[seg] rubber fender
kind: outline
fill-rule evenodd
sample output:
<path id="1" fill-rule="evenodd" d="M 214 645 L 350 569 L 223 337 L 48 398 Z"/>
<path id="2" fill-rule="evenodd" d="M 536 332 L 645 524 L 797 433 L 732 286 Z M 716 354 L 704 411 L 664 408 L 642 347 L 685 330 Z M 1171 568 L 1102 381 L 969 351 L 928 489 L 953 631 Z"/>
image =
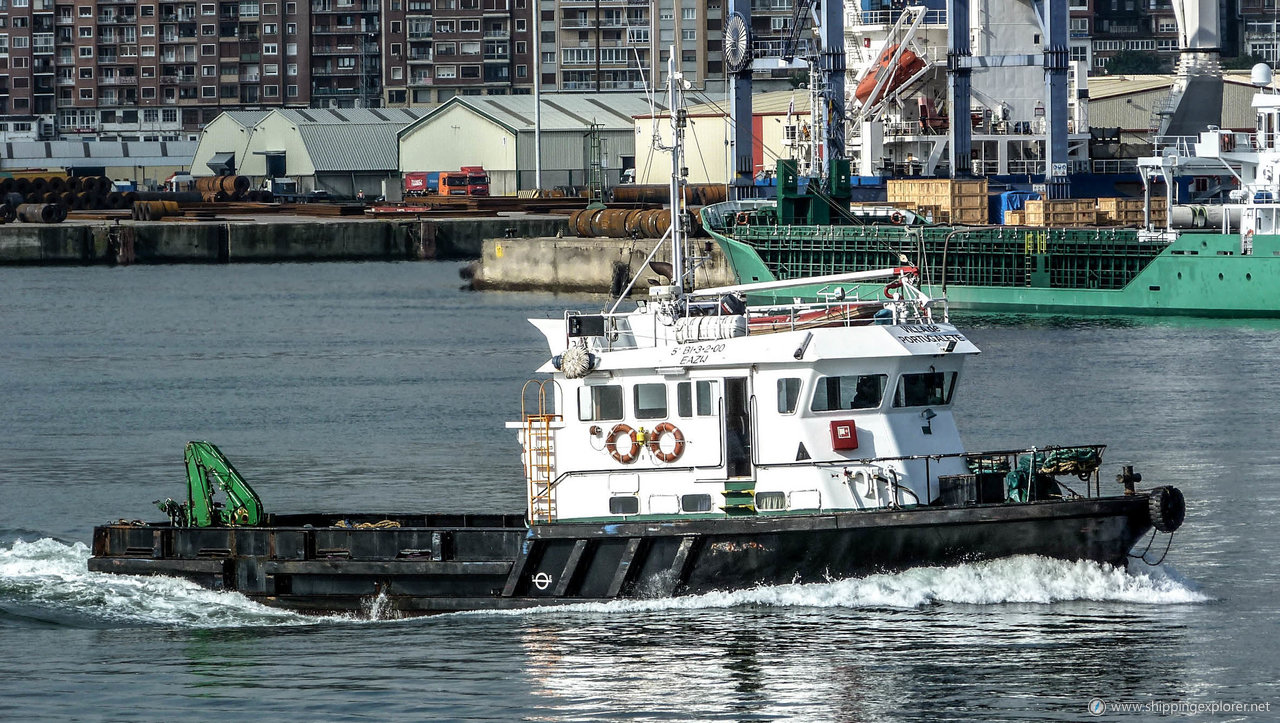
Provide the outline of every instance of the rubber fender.
<path id="1" fill-rule="evenodd" d="M 1161 486 L 1150 491 L 1148 506 L 1150 518 L 1153 525 L 1160 532 L 1171 533 L 1177 530 L 1183 522 L 1185 517 L 1185 498 L 1179 489 L 1169 486 Z"/>

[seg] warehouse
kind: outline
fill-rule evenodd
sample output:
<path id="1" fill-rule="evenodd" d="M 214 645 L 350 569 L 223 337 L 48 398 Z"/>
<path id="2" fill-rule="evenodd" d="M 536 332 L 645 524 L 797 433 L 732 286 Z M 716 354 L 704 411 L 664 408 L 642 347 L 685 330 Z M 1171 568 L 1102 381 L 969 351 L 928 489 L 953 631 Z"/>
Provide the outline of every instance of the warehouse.
<path id="1" fill-rule="evenodd" d="M 517 191 L 536 188 L 534 96 L 527 95 L 513 96 L 456 96 L 399 131 L 399 161 L 402 172 L 451 170 L 474 165 L 482 166 L 489 172 L 492 195 L 514 195 Z M 648 141 L 635 137 L 634 115 L 651 113 L 650 101 L 642 94 L 609 94 L 607 98 L 583 94 L 543 94 L 540 102 L 542 188 L 586 186 L 593 153 L 592 128 L 596 126 L 605 185 L 616 185 L 623 169 L 634 167 L 637 143 Z"/>
<path id="2" fill-rule="evenodd" d="M 78 175 L 105 176 L 114 180 L 131 182 L 140 188 L 154 188 L 175 172 L 184 172 L 191 167 L 197 144 L 190 141 L 159 142 L 81 141 L 16 141 L 3 144 L 4 155 L 0 159 L 0 173 L 10 174 L 23 171 L 37 171 Z"/>

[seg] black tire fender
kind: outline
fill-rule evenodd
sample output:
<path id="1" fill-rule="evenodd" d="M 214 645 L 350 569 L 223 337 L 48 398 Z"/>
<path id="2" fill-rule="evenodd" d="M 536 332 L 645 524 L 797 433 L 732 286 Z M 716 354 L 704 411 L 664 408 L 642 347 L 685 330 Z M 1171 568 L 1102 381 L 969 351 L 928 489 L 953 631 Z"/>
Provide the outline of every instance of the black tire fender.
<path id="1" fill-rule="evenodd" d="M 1179 489 L 1169 486 L 1161 486 L 1150 491 L 1148 505 L 1150 519 L 1156 530 L 1166 533 L 1171 533 L 1177 530 L 1183 522 L 1185 517 L 1185 498 Z"/>

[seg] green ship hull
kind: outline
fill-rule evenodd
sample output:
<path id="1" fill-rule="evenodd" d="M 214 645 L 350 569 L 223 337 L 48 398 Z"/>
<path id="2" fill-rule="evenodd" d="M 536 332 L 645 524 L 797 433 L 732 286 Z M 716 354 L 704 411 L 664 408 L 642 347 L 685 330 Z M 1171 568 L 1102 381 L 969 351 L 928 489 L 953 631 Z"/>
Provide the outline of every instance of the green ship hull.
<path id="1" fill-rule="evenodd" d="M 1250 254 L 1244 254 L 1239 234 L 1184 232 L 1171 242 L 1143 240 L 1133 228 L 1063 228 L 904 226 L 881 224 L 835 226 L 734 223 L 731 216 L 708 218 L 706 210 L 703 223 L 719 244 L 740 282 L 787 279 L 907 265 L 919 267 L 922 291 L 933 296 L 945 296 L 952 309 L 1010 312 L 1242 317 L 1280 317 L 1280 236 L 1256 236 Z M 785 291 L 785 299 L 818 297 L 833 290 L 802 286 Z M 846 294 L 866 299 L 881 293 L 879 286 L 842 285 Z M 754 303 L 771 303 L 769 298 L 753 297 Z"/>

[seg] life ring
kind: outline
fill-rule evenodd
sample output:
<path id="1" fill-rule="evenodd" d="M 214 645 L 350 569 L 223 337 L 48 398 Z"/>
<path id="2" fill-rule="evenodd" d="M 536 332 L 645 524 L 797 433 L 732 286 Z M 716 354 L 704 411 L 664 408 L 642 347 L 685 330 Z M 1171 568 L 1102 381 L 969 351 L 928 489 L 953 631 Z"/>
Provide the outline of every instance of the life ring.
<path id="1" fill-rule="evenodd" d="M 680 429 L 668 422 L 664 422 L 657 425 L 652 432 L 648 444 L 649 449 L 658 460 L 667 463 L 675 462 L 682 454 L 685 446 L 684 436 Z M 661 438 L 669 432 L 676 441 L 672 452 L 663 452 L 661 446 Z"/>
<path id="2" fill-rule="evenodd" d="M 1233 134 L 1226 133 L 1221 136 L 1221 151 L 1233 151 L 1235 147 L 1235 139 Z"/>
<path id="3" fill-rule="evenodd" d="M 893 224 L 898 225 L 902 225 L 905 221 L 905 217 L 902 213 L 898 211 L 894 211 L 890 216 L 890 220 Z"/>
<path id="4" fill-rule="evenodd" d="M 902 280 L 900 278 L 892 281 L 885 285 L 883 292 L 884 296 L 889 299 L 894 299 L 893 292 L 902 288 L 903 284 Z"/>
<path id="5" fill-rule="evenodd" d="M 623 424 L 617 424 L 610 431 L 606 438 L 605 447 L 615 460 L 624 464 L 634 461 L 640 452 L 641 445 L 637 438 L 636 431 L 627 425 Z M 627 435 L 630 441 L 630 447 L 625 454 L 619 451 L 617 447 L 616 438 L 622 434 Z"/>
<path id="6" fill-rule="evenodd" d="M 749 225 L 750 215 L 748 211 L 742 211 L 737 213 L 735 217 L 735 221 L 737 225 Z"/>

